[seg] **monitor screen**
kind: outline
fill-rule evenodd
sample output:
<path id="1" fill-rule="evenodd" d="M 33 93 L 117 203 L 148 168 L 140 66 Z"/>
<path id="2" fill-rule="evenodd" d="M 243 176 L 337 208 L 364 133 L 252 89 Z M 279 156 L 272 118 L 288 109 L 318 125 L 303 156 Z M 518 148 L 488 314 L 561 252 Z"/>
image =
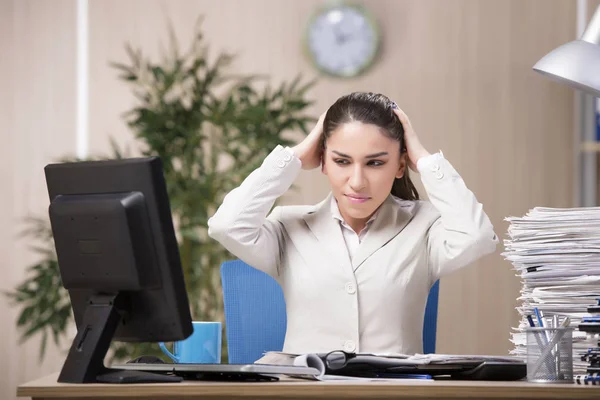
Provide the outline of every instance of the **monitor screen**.
<path id="1" fill-rule="evenodd" d="M 161 161 L 156 157 L 51 164 L 45 167 L 46 180 L 50 199 L 49 214 L 62 282 L 69 294 L 78 332 L 59 378 L 63 382 L 94 382 L 99 375 L 107 372 L 102 362 L 112 340 L 135 342 L 175 341 L 184 339 L 192 333 L 191 316 Z"/>

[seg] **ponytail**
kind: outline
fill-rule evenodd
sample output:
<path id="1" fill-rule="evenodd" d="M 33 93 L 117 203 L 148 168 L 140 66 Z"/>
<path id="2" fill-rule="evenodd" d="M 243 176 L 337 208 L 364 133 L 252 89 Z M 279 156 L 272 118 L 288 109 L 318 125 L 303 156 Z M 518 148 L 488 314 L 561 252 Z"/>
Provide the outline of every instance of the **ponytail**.
<path id="1" fill-rule="evenodd" d="M 407 170 L 404 175 L 400 178 L 395 179 L 390 193 L 394 196 L 404 200 L 418 200 L 419 196 L 418 192 L 416 188 L 410 179 L 408 169 Z"/>

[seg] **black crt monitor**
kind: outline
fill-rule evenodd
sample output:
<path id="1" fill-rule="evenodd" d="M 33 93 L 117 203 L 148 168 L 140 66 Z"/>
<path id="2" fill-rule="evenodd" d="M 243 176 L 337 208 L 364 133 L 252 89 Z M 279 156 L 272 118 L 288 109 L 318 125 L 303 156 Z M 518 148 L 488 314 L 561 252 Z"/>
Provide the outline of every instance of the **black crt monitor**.
<path id="1" fill-rule="evenodd" d="M 150 342 L 183 340 L 192 334 L 192 322 L 161 160 L 155 157 L 50 164 L 45 167 L 46 181 L 50 199 L 49 214 L 62 283 L 68 291 L 77 328 L 77 332 L 57 381 L 67 383 L 179 381 L 179 377 L 142 372 L 105 368 L 104 359 L 112 340 L 128 342 Z"/>

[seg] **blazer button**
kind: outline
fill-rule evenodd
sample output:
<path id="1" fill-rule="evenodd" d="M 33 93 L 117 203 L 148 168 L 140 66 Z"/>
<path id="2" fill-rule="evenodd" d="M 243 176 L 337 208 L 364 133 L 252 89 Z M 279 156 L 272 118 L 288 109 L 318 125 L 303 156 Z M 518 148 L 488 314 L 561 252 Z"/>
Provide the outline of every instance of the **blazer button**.
<path id="1" fill-rule="evenodd" d="M 354 352 L 356 348 L 356 346 L 354 342 L 350 340 L 349 340 L 344 343 L 344 351 L 349 352 Z"/>
<path id="2" fill-rule="evenodd" d="M 285 163 L 284 161 L 279 161 L 277 164 L 278 167 L 280 168 L 284 168 L 286 164 Z"/>
<path id="3" fill-rule="evenodd" d="M 284 159 L 287 162 L 291 161 L 292 159 L 291 155 L 289 154 L 285 154 Z"/>
<path id="4" fill-rule="evenodd" d="M 444 177 L 444 173 L 440 171 L 438 171 L 435 176 L 438 180 L 442 179 Z"/>
<path id="5" fill-rule="evenodd" d="M 348 294 L 354 294 L 356 291 L 356 287 L 354 283 L 350 282 L 348 282 L 345 286 L 345 288 Z"/>
<path id="6" fill-rule="evenodd" d="M 432 172 L 437 172 L 440 168 L 439 164 L 433 164 L 430 168 Z"/>

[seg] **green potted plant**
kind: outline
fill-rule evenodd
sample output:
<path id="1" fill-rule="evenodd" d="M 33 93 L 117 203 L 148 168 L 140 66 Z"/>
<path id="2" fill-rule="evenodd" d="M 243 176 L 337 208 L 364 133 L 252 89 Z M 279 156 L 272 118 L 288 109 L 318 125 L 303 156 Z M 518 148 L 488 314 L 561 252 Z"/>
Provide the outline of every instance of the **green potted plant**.
<path id="1" fill-rule="evenodd" d="M 138 103 L 123 115 L 133 133 L 143 156 L 159 156 L 163 163 L 192 315 L 195 320 L 224 321 L 219 269 L 222 262 L 234 257 L 207 236 L 207 221 L 221 202 L 225 194 L 237 186 L 264 158 L 277 144 L 292 145 L 286 135 L 295 131 L 306 133 L 316 119 L 304 113 L 311 103 L 306 98 L 307 92 L 314 82 L 302 82 L 301 78 L 272 87 L 264 77 L 232 74 L 231 67 L 234 57 L 224 51 L 211 60 L 200 29 L 196 30 L 190 48 L 183 53 L 179 50 L 175 36 L 170 28 L 168 51 L 158 63 L 143 55 L 141 50 L 127 45 L 128 62 L 111 64 L 120 72 L 120 79 L 130 86 Z M 72 317 L 68 295 L 61 284 L 48 217 L 30 218 L 25 235 L 38 241 L 34 249 L 40 253 L 40 261 L 28 267 L 28 276 L 24 282 L 7 294 L 20 310 L 17 324 L 22 330 L 22 340 L 41 333 L 43 339 L 39 355 L 43 357 L 48 336 L 58 345 Z M 111 360 L 124 360 L 144 354 L 160 354 L 156 344 L 129 344 L 116 342 L 112 345 Z M 120 158 L 126 156 L 113 142 L 113 155 L 93 158 Z"/>

